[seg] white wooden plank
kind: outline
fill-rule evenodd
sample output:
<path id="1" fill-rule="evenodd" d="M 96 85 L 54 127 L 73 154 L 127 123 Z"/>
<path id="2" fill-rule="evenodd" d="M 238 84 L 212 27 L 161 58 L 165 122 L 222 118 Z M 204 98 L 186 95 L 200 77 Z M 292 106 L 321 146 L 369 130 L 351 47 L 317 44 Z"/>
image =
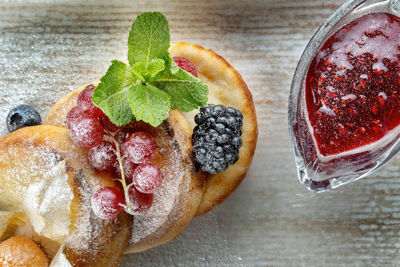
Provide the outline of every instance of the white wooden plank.
<path id="1" fill-rule="evenodd" d="M 283 1 L 276 0 L 254 1 L 176 1 L 103 1 L 82 3 L 78 1 L 10 1 L 0 3 L 0 121 L 4 121 L 5 116 L 14 103 L 24 102 L 33 105 L 44 115 L 57 98 L 76 87 L 100 79 L 112 59 L 124 59 L 126 54 L 126 40 L 130 25 L 138 13 L 147 10 L 159 10 L 167 16 L 170 22 L 172 39 L 197 43 L 220 53 L 240 71 L 253 93 L 258 115 L 260 135 L 256 156 L 247 178 L 234 194 L 222 205 L 203 217 L 195 219 L 178 239 L 171 243 L 142 253 L 126 256 L 122 266 L 189 265 L 217 265 L 334 266 L 396 265 L 400 243 L 400 155 L 386 166 L 368 178 L 330 193 L 313 195 L 298 183 L 287 128 L 287 101 L 292 75 L 302 51 L 316 29 L 343 1 L 325 0 Z M 2 124 L 0 130 L 4 135 L 6 127 Z"/>

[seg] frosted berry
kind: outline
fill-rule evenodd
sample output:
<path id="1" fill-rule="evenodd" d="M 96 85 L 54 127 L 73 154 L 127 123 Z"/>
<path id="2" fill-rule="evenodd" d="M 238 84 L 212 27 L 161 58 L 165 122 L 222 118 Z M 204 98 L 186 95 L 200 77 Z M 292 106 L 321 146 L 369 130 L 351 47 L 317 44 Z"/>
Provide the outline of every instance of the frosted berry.
<path id="1" fill-rule="evenodd" d="M 134 163 L 138 164 L 150 161 L 154 155 L 156 151 L 157 147 L 156 143 L 152 135 L 146 132 L 136 132 L 130 136 L 121 146 L 122 150 L 123 156 Z"/>
<path id="2" fill-rule="evenodd" d="M 129 195 L 132 208 L 134 213 L 140 213 L 145 211 L 149 209 L 151 206 L 153 202 L 153 198 L 154 198 L 153 194 L 147 194 L 140 192 L 133 186 L 129 188 Z"/>
<path id="3" fill-rule="evenodd" d="M 114 167 L 117 162 L 117 158 L 114 151 L 114 146 L 113 144 L 109 142 L 103 141 L 101 144 L 89 150 L 89 159 L 91 164 L 96 170 L 103 171 L 110 170 Z"/>
<path id="4" fill-rule="evenodd" d="M 67 114 L 66 119 L 66 124 L 69 129 L 80 119 L 84 116 L 92 117 L 86 111 L 82 111 L 81 109 L 77 107 L 73 107 Z"/>
<path id="5" fill-rule="evenodd" d="M 149 162 L 150 163 L 144 163 L 138 166 L 135 170 L 133 174 L 133 183 L 137 190 L 143 193 L 153 193 L 155 189 L 156 189 L 161 185 L 163 176 L 162 175 L 161 171 L 158 166 L 153 163 Z"/>
<path id="6" fill-rule="evenodd" d="M 122 144 L 136 131 L 133 128 L 125 127 L 115 133 L 114 137 L 116 141 L 120 144 Z"/>
<path id="7" fill-rule="evenodd" d="M 21 105 L 11 109 L 12 110 L 8 113 L 7 120 L 7 127 L 10 133 L 20 128 L 27 126 L 40 125 L 42 122 L 41 118 L 39 114 L 36 110 L 29 106 L 25 105 Z"/>
<path id="8" fill-rule="evenodd" d="M 137 166 L 138 165 L 128 160 L 124 159 L 123 161 L 123 165 L 124 173 L 125 180 L 128 185 L 132 183 L 134 170 L 135 170 Z M 120 179 L 121 179 L 121 172 L 118 160 L 114 166 L 114 172 L 116 177 Z"/>
<path id="9" fill-rule="evenodd" d="M 194 129 L 194 132 L 192 137 L 193 145 L 193 152 L 197 163 L 203 171 L 215 174 L 223 171 L 236 162 L 239 158 L 239 150 L 242 145 L 242 141 L 241 137 L 242 133 L 243 116 L 241 112 L 231 107 L 227 108 L 221 105 L 214 105 L 210 104 L 201 108 L 199 113 L 194 118 L 197 125 Z"/>
<path id="10" fill-rule="evenodd" d="M 122 211 L 124 202 L 124 198 L 122 193 L 116 189 L 111 187 L 103 187 L 94 193 L 91 199 L 91 206 L 94 214 L 100 218 L 105 219 L 111 219 L 116 217 Z"/>
<path id="11" fill-rule="evenodd" d="M 81 115 L 69 123 L 67 125 L 70 131 L 73 142 L 79 147 L 87 149 L 92 148 L 99 145 L 101 142 L 104 134 L 104 130 L 102 125 L 98 119 L 91 117 L 86 114 L 81 114 Z"/>
<path id="12" fill-rule="evenodd" d="M 89 112 L 89 114 L 95 117 L 100 117 L 103 113 L 100 109 L 93 104 L 92 97 L 94 92 L 95 86 L 91 85 L 88 85 L 84 90 L 79 93 L 77 101 L 77 106 L 82 110 Z"/>
<path id="13" fill-rule="evenodd" d="M 193 76 L 198 77 L 198 73 L 196 68 L 194 64 L 186 58 L 184 57 L 173 57 L 173 59 L 180 68 L 192 74 Z"/>
<path id="14" fill-rule="evenodd" d="M 114 133 L 114 132 L 118 131 L 119 127 L 111 122 L 109 118 L 103 113 L 101 117 L 100 115 L 100 121 L 105 129 L 106 129 L 110 132 Z"/>

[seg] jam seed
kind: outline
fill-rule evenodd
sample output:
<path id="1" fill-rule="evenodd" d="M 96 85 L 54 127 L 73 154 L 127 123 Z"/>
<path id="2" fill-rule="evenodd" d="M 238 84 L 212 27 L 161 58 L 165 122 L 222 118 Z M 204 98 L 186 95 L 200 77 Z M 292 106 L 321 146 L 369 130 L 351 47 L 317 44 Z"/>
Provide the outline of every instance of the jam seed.
<path id="1" fill-rule="evenodd" d="M 372 106 L 371 111 L 372 109 L 372 112 L 376 115 L 378 112 L 378 110 L 376 106 L 374 106 L 376 105 Z"/>

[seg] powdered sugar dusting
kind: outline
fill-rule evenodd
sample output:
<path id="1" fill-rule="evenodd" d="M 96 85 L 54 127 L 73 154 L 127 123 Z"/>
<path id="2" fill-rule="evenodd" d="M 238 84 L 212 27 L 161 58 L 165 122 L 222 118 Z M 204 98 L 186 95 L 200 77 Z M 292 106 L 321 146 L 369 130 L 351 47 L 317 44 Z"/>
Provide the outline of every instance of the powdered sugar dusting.
<path id="1" fill-rule="evenodd" d="M 55 241 L 62 241 L 69 233 L 69 228 L 70 220 L 69 216 L 70 212 L 70 206 L 73 196 L 71 189 L 68 183 L 68 176 L 66 172 L 66 168 L 65 161 L 61 161 L 46 173 L 44 174 L 43 179 L 35 183 L 32 183 L 27 189 L 22 202 L 22 206 L 25 213 L 28 217 L 36 233 L 37 233 Z"/>
<path id="2" fill-rule="evenodd" d="M 173 241 L 164 245 L 139 253 L 126 255 L 120 266 L 124 267 L 136 265 L 134 266 L 245 266 L 240 257 L 233 254 L 229 246 L 228 238 L 226 231 L 222 225 L 217 223 L 220 219 L 216 212 L 212 211 L 208 213 L 193 219 L 184 231 Z"/>
<path id="3" fill-rule="evenodd" d="M 144 193 L 151 193 L 158 189 L 162 183 L 162 175 L 161 171 L 158 166 L 152 163 L 147 163 L 139 165 L 136 169 L 135 169 L 133 177 L 133 182 L 137 190 L 138 190 Z"/>
<path id="4" fill-rule="evenodd" d="M 20 210 L 20 202 L 27 188 L 30 184 L 38 181 L 61 160 L 60 156 L 47 147 L 35 145 L 27 140 L 23 143 L 10 144 L 0 155 L 0 164 L 2 164 L 2 179 L 0 179 L 0 187 L 4 190 L 0 191 L 0 210 Z M 1 197 L 3 194 L 7 197 Z M 12 190 L 8 190 L 8 188 L 12 188 Z"/>
<path id="5" fill-rule="evenodd" d="M 72 267 L 72 266 L 68 260 L 63 252 L 64 246 L 61 246 L 57 253 L 50 264 L 50 267 Z"/>
<path id="6" fill-rule="evenodd" d="M 162 186 L 154 192 L 154 200 L 150 209 L 138 215 L 134 216 L 134 221 L 132 233 L 131 243 L 136 243 L 152 234 L 156 233 L 155 238 L 164 232 L 161 228 L 169 226 L 171 222 L 167 220 L 171 219 L 167 217 L 173 212 L 179 197 L 185 195 L 180 190 L 180 185 L 184 177 L 184 171 L 180 153 L 174 146 L 176 145 L 173 139 L 168 134 L 165 128 L 158 127 L 156 140 L 158 149 L 154 159 L 155 163 L 159 166 L 163 176 Z M 157 164 L 157 161 L 165 161 L 164 164 Z"/>
<path id="7" fill-rule="evenodd" d="M 84 174 L 78 174 L 78 179 L 80 179 L 78 186 L 79 195 L 81 199 L 80 203 L 79 208 L 75 216 L 76 220 L 74 223 L 75 231 L 68 236 L 65 242 L 67 246 L 73 249 L 82 250 L 80 249 L 87 250 L 94 252 L 93 254 L 99 250 L 99 244 L 92 241 L 98 236 L 99 236 L 102 230 L 102 223 L 96 222 L 96 217 L 92 215 L 90 203 L 92 192 L 90 188 L 83 175 Z"/>

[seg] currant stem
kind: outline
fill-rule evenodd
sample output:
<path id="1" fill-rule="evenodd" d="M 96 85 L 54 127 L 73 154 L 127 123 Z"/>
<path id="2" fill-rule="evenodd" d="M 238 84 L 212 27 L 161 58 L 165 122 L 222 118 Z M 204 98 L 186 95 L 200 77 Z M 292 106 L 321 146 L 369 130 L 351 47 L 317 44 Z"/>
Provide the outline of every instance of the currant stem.
<path id="1" fill-rule="evenodd" d="M 132 215 L 134 214 L 133 210 L 129 196 L 129 189 L 132 185 L 127 185 L 124 173 L 123 163 L 123 159 L 121 155 L 120 149 L 120 145 L 119 144 L 112 135 L 108 132 L 108 136 L 109 136 L 115 145 L 116 148 L 114 152 L 116 154 L 119 165 L 121 175 L 121 179 L 118 179 L 121 183 L 123 187 L 124 192 L 125 200 L 124 210 L 128 213 Z"/>

